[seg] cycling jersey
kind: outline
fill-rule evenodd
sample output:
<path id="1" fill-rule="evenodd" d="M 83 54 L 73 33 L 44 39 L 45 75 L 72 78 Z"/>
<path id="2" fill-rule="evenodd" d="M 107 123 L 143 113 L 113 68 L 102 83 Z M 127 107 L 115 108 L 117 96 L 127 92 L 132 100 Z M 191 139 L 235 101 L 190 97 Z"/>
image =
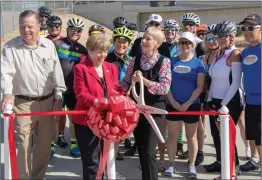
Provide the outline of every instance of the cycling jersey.
<path id="1" fill-rule="evenodd" d="M 63 38 L 62 34 L 61 36 L 60 34 L 59 37 L 54 38 L 50 35 L 47 35 L 46 38 L 54 42 L 56 40 Z"/>
<path id="2" fill-rule="evenodd" d="M 40 29 L 39 33 L 37 34 L 40 36 L 46 37 L 48 34 L 48 30 L 46 29 Z"/>
<path id="3" fill-rule="evenodd" d="M 169 58 L 173 58 L 179 55 L 178 54 L 179 51 L 177 43 L 174 43 L 170 44 L 166 42 L 164 42 L 159 48 L 159 50 L 158 48 L 160 54 L 165 56 Z"/>
<path id="4" fill-rule="evenodd" d="M 70 94 L 74 92 L 73 89 L 73 66 L 79 63 L 81 55 L 87 55 L 87 52 L 85 47 L 79 43 L 77 42 L 72 42 L 66 37 L 64 37 L 64 38 L 56 40 L 54 42 L 57 52 L 61 65 L 63 71 L 66 87 L 67 85 L 67 92 L 66 90 L 65 94 Z"/>
<path id="5" fill-rule="evenodd" d="M 246 103 L 252 105 L 261 105 L 261 43 L 257 44 L 259 45 L 253 47 L 249 46 L 243 50 L 241 54 L 242 64 L 242 68 L 244 80 L 244 86 L 246 97 Z"/>
<path id="6" fill-rule="evenodd" d="M 116 56 L 114 52 L 110 52 L 112 53 L 109 53 L 106 59 L 107 62 L 114 63 L 118 68 L 119 82 L 121 83 L 123 80 L 126 74 L 128 65 L 130 60 L 131 60 L 131 57 L 129 56 L 127 56 L 125 60 L 122 59 L 117 56 Z"/>
<path id="7" fill-rule="evenodd" d="M 196 44 L 195 53 L 196 53 L 196 57 L 201 58 L 201 56 L 202 56 L 206 54 L 206 52 L 203 41 L 199 38 L 196 36 L 195 37 Z"/>

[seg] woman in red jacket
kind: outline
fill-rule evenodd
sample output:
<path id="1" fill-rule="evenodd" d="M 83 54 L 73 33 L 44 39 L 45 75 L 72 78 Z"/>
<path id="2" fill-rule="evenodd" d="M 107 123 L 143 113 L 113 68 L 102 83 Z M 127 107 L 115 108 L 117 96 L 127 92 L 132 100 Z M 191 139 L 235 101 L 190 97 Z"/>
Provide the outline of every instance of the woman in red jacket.
<path id="1" fill-rule="evenodd" d="M 89 56 L 89 58 L 74 67 L 74 90 L 76 97 L 77 103 L 74 110 L 88 110 L 92 106 L 98 106 L 99 104 L 98 98 L 108 98 L 108 90 L 115 90 L 118 85 L 118 73 L 117 69 L 115 65 L 104 61 L 107 55 L 108 50 L 110 46 L 110 43 L 103 34 L 96 34 L 91 36 L 90 36 L 86 44 Z M 78 144 L 80 149 L 83 169 L 83 178 L 90 180 L 95 180 L 97 173 L 99 165 L 100 150 L 99 145 L 100 139 L 92 133 L 87 124 L 89 120 L 87 115 L 76 115 L 71 119 L 75 125 L 75 131 Z"/>

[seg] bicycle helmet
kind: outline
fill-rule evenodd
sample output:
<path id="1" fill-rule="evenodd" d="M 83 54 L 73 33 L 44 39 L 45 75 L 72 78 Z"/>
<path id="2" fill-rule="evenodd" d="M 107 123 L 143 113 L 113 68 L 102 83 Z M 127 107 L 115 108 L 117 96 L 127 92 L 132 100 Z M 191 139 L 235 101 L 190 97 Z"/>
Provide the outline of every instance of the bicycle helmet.
<path id="1" fill-rule="evenodd" d="M 128 22 L 127 22 L 126 18 L 119 16 L 120 17 L 116 17 L 113 22 L 114 27 L 116 28 L 126 26 Z"/>
<path id="2" fill-rule="evenodd" d="M 186 23 L 187 22 L 193 22 L 194 23 L 198 26 L 200 26 L 200 20 L 199 16 L 193 13 L 187 13 L 183 15 L 182 20 L 182 24 Z"/>
<path id="3" fill-rule="evenodd" d="M 48 7 L 44 6 L 42 6 L 38 8 L 38 14 L 45 14 L 49 16 L 51 15 L 51 11 Z"/>
<path id="4" fill-rule="evenodd" d="M 201 24 L 200 26 L 196 28 L 196 33 L 197 33 L 201 31 L 206 31 L 207 27 L 207 24 Z"/>
<path id="5" fill-rule="evenodd" d="M 133 39 L 133 32 L 127 28 L 125 27 L 119 27 L 121 28 L 117 28 L 113 31 L 113 35 L 112 36 L 115 41 L 116 36 L 117 37 L 123 37 L 129 40 L 130 41 L 134 40 Z"/>
<path id="6" fill-rule="evenodd" d="M 104 35 L 105 31 L 103 26 L 99 24 L 95 24 L 93 25 L 89 28 L 89 36 L 93 34 L 103 33 Z"/>
<path id="7" fill-rule="evenodd" d="M 180 29 L 180 27 L 178 23 L 176 23 L 178 22 L 172 19 L 168 19 L 170 20 L 165 21 L 164 25 L 164 29 L 172 27 L 170 28 L 174 28 L 179 31 Z"/>
<path id="8" fill-rule="evenodd" d="M 213 33 L 216 26 L 216 24 L 212 24 L 208 25 L 206 30 L 205 33 L 206 34 L 213 32 L 211 33 Z"/>
<path id="9" fill-rule="evenodd" d="M 70 18 L 67 23 L 67 26 L 70 27 L 74 27 L 83 29 L 84 27 L 84 21 L 79 18 L 75 17 L 71 18 Z"/>
<path id="10" fill-rule="evenodd" d="M 126 27 L 131 30 L 136 31 L 137 31 L 137 27 L 135 23 L 127 23 Z"/>
<path id="11" fill-rule="evenodd" d="M 53 15 L 51 16 L 47 19 L 47 25 L 51 25 L 56 24 L 62 25 L 62 21 L 61 21 L 60 17 Z"/>
<path id="12" fill-rule="evenodd" d="M 228 21 L 223 21 L 219 23 L 218 23 L 215 28 L 214 31 L 215 34 L 218 35 L 229 35 L 237 31 L 236 23 Z"/>

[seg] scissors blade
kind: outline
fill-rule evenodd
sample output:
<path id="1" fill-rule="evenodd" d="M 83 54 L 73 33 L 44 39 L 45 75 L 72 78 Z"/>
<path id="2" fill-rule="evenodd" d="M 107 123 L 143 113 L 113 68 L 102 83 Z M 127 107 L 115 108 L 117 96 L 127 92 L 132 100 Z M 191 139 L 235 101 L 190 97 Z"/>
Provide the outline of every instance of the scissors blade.
<path id="1" fill-rule="evenodd" d="M 147 114 L 168 114 L 168 112 L 162 109 L 153 107 L 151 106 L 146 105 L 142 105 L 138 104 L 137 106 L 140 111 Z"/>
<path id="2" fill-rule="evenodd" d="M 165 141 L 156 123 L 155 122 L 155 121 L 151 115 L 145 114 L 144 114 L 146 118 L 154 130 L 158 137 L 162 143 L 165 143 Z"/>

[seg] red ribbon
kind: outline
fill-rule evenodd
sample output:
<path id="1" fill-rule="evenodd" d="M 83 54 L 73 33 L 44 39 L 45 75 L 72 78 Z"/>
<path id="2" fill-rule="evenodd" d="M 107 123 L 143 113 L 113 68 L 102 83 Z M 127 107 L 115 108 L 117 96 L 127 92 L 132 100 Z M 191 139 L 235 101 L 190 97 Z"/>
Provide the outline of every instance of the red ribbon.
<path id="1" fill-rule="evenodd" d="M 12 114 L 8 114 L 4 113 L 4 116 L 6 116 L 10 117 L 9 130 L 8 134 L 9 138 L 9 143 L 10 157 L 12 172 L 12 178 L 17 180 L 18 176 L 17 166 L 16 155 L 16 146 L 14 134 L 14 116 L 52 116 L 69 115 L 86 114 L 86 115 L 90 112 L 86 111 L 54 111 L 52 112 L 34 112 L 30 113 Z M 233 173 L 233 167 L 235 150 L 236 134 L 236 127 L 233 120 L 231 116 L 229 118 L 229 132 L 230 153 L 230 177 L 232 177 Z M 221 115 L 221 113 L 214 111 L 188 111 L 186 112 L 168 112 L 168 114 L 179 115 Z M 109 149 L 110 145 L 109 141 L 105 140 L 104 143 L 104 155 L 108 154 Z M 104 170 L 104 165 L 107 159 L 107 156 L 103 156 L 100 160 L 102 166 L 98 168 Z M 116 107 L 115 111 L 118 111 Z M 114 130 L 112 131 L 118 131 L 116 130 L 112 129 Z M 127 114 L 129 113 L 131 112 L 127 112 Z"/>

